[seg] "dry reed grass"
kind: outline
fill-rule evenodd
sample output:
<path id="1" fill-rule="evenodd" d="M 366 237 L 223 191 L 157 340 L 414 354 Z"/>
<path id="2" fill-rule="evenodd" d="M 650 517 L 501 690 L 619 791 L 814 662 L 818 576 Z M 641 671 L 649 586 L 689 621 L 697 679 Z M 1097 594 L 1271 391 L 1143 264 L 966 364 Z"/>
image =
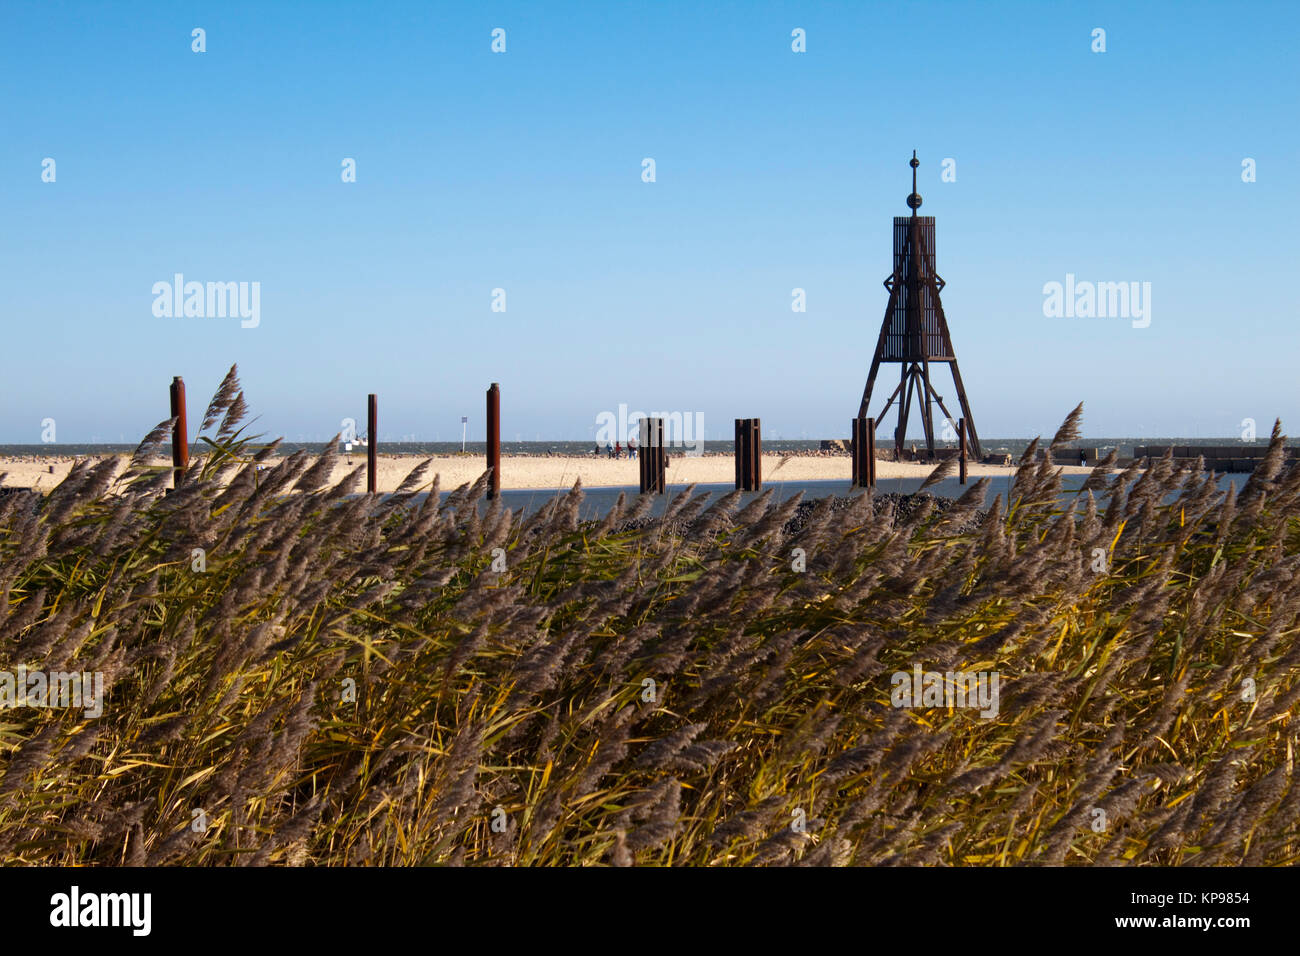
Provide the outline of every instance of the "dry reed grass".
<path id="1" fill-rule="evenodd" d="M 240 428 L 246 406 L 233 369 L 204 418 L 206 452 L 177 492 L 137 461 L 124 473 L 80 466 L 44 500 L 24 493 L 0 498 L 0 666 L 101 671 L 110 690 L 101 718 L 65 708 L 0 711 L 0 857 L 24 864 L 1122 864 L 1290 864 L 1300 858 L 1300 791 L 1294 779 L 1295 707 L 1300 695 L 1300 468 L 1282 469 L 1281 436 L 1239 497 L 1217 493 L 1212 475 L 1162 462 L 1114 477 L 1104 462 L 1066 509 L 1055 470 L 1026 451 L 1010 500 L 985 508 L 983 481 L 945 513 L 875 514 L 865 496 L 838 510 L 820 503 L 801 523 L 789 520 L 799 504 L 679 495 L 664 517 L 645 521 L 648 500 L 621 504 L 603 522 L 578 522 L 579 487 L 523 521 L 483 498 L 484 479 L 440 501 L 418 468 L 398 494 L 378 499 L 323 486 L 334 456 L 294 455 L 266 473 Z M 1004 690 L 996 719 L 961 709 L 891 707 L 890 673 L 924 669 L 998 671 Z M 1078 408 L 1051 444 L 1077 433 Z M 792 549 L 805 549 L 807 571 L 792 571 Z"/>

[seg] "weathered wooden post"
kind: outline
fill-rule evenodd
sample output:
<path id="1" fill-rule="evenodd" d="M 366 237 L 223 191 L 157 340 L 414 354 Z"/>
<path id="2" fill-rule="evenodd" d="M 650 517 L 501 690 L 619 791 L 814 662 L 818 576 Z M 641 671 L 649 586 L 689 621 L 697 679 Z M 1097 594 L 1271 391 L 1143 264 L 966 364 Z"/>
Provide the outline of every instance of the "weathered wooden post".
<path id="1" fill-rule="evenodd" d="M 375 493 L 377 489 L 377 394 L 370 393 L 368 397 L 367 452 L 367 493 Z"/>
<path id="2" fill-rule="evenodd" d="M 501 486 L 500 467 L 501 452 L 500 447 L 500 391 L 498 383 L 492 383 L 486 394 L 487 440 L 486 456 L 487 460 L 487 467 L 490 471 L 487 498 L 494 499 L 499 495 Z"/>
<path id="3" fill-rule="evenodd" d="M 761 487 L 761 419 L 735 419 L 735 432 L 736 488 L 747 491 L 758 491 Z"/>
<path id="4" fill-rule="evenodd" d="M 183 379 L 179 376 L 175 376 L 170 387 L 170 403 L 171 415 L 175 420 L 172 431 L 173 487 L 179 487 L 188 468 L 189 458 L 185 389 Z"/>
<path id="5" fill-rule="evenodd" d="M 866 436 L 868 475 L 868 481 L 869 487 L 874 488 L 876 484 L 876 464 L 875 441 L 876 422 L 873 417 L 866 418 L 867 425 Z"/>
<path id="6" fill-rule="evenodd" d="M 743 490 L 746 472 L 744 453 L 744 419 L 734 419 L 734 454 L 735 488 Z"/>
<path id="7" fill-rule="evenodd" d="M 852 487 L 874 487 L 875 477 L 874 418 L 854 418 L 851 423 L 852 430 L 851 435 Z"/>
<path id="8" fill-rule="evenodd" d="M 863 438 L 860 425 L 863 419 L 856 417 L 851 420 L 850 441 L 851 473 L 851 487 L 862 487 L 865 483 L 865 478 L 863 466 Z"/>
<path id="9" fill-rule="evenodd" d="M 967 441 L 965 427 L 965 417 L 958 419 L 959 465 L 959 483 L 964 486 L 967 482 Z"/>
<path id="10" fill-rule="evenodd" d="M 650 476 L 652 480 L 652 490 L 659 494 L 664 494 L 666 490 L 666 465 L 665 422 L 662 418 L 656 420 L 654 439 L 655 451 L 652 470 Z"/>
<path id="11" fill-rule="evenodd" d="M 666 489 L 666 468 L 664 442 L 664 418 L 641 418 L 640 423 L 639 475 L 641 493 L 649 493 L 664 494 Z"/>

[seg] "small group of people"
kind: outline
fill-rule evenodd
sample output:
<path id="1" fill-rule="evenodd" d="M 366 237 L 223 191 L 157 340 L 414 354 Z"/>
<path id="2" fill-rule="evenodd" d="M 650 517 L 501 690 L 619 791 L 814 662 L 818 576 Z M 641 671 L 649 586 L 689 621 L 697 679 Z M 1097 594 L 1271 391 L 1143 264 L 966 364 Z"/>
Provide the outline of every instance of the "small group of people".
<path id="1" fill-rule="evenodd" d="M 595 446 L 594 455 L 598 457 L 604 452 L 609 458 L 616 459 L 622 459 L 625 448 L 621 442 L 616 442 L 612 445 L 604 446 L 598 441 Z M 636 459 L 636 445 L 633 439 L 630 438 L 626 446 L 627 457 L 630 459 Z"/>

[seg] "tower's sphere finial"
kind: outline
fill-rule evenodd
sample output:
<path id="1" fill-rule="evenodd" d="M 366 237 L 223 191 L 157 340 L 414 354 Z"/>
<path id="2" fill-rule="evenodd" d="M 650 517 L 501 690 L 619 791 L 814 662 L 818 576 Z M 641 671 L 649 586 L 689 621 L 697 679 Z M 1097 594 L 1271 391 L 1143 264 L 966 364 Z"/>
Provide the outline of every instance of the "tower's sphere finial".
<path id="1" fill-rule="evenodd" d="M 909 162 L 909 165 L 914 169 L 920 166 L 914 150 L 914 154 L 912 158 Z"/>
<path id="2" fill-rule="evenodd" d="M 907 205 L 914 210 L 919 208 L 922 204 L 922 198 L 919 193 L 913 192 L 907 198 Z"/>

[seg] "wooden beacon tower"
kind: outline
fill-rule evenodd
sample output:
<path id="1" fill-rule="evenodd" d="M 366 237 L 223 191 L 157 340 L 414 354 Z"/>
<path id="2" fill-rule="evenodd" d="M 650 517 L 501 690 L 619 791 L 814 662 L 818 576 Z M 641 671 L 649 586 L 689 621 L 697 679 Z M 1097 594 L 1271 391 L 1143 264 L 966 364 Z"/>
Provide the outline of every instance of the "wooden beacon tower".
<path id="1" fill-rule="evenodd" d="M 928 452 L 933 456 L 935 440 L 932 400 L 950 421 L 957 422 L 931 383 L 930 370 L 931 363 L 949 364 L 969 439 L 970 452 L 978 459 L 982 453 L 939 296 L 946 283 L 935 272 L 935 217 L 921 217 L 916 213 L 923 201 L 916 188 L 916 170 L 919 164 L 914 151 L 911 161 L 913 188 L 906 200 L 912 215 L 893 219 L 893 273 L 883 282 L 890 295 L 858 415 L 866 419 L 876 378 L 882 363 L 898 363 L 901 367 L 900 381 L 874 422 L 880 424 L 898 398 L 900 404 L 893 448 L 900 456 L 905 438 L 910 407 L 915 393 L 924 428 Z"/>

